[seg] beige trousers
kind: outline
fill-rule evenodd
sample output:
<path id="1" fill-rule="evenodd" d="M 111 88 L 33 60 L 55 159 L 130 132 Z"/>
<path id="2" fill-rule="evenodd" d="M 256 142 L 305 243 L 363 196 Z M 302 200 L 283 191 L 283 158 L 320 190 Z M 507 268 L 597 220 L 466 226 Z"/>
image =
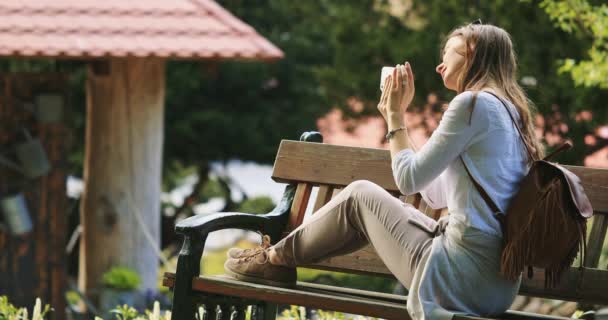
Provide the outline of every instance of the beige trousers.
<path id="1" fill-rule="evenodd" d="M 371 244 L 383 262 L 388 268 L 405 287 L 409 288 L 417 266 L 420 260 L 428 251 L 437 229 L 437 222 L 412 206 L 399 200 L 379 186 L 369 181 L 360 180 L 350 184 L 302 224 L 274 246 L 276 252 L 282 260 L 292 265 L 303 265 L 313 263 L 328 258 L 356 251 L 366 245 Z"/>

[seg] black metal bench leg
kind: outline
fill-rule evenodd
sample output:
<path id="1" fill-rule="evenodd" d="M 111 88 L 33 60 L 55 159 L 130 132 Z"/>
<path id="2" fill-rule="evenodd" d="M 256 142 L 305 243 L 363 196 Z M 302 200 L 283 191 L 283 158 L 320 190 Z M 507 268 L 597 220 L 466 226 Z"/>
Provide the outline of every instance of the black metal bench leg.
<path id="1" fill-rule="evenodd" d="M 215 311 L 216 306 L 217 305 L 213 304 L 206 303 L 202 305 L 203 312 L 202 313 L 202 317 L 200 311 L 198 314 L 198 320 L 215 320 L 215 315 L 216 315 Z"/>
<path id="2" fill-rule="evenodd" d="M 225 320 L 229 319 L 229 311 L 225 306 L 218 304 L 215 308 L 215 318 L 212 320 Z"/>
<path id="3" fill-rule="evenodd" d="M 255 319 L 258 320 L 274 320 L 276 319 L 277 309 L 277 304 L 269 303 L 270 302 L 265 302 L 255 306 L 255 311 L 256 316 Z M 252 319 L 254 319 L 253 316 Z"/>
<path id="4" fill-rule="evenodd" d="M 245 320 L 246 316 L 247 307 L 248 306 L 237 303 L 233 304 L 230 308 L 230 315 L 229 320 Z"/>
<path id="5" fill-rule="evenodd" d="M 195 319 L 195 314 L 198 312 L 192 289 L 192 282 L 193 278 L 199 276 L 200 272 L 200 261 L 202 254 L 204 242 L 205 239 L 193 239 L 192 235 L 186 235 L 179 255 L 174 289 L 174 295 L 172 309 L 172 319 L 191 320 Z"/>
<path id="6" fill-rule="evenodd" d="M 258 305 L 255 305 L 255 304 L 251 306 L 251 314 L 250 319 L 252 320 L 256 320 L 260 319 L 259 314 L 259 310 Z"/>

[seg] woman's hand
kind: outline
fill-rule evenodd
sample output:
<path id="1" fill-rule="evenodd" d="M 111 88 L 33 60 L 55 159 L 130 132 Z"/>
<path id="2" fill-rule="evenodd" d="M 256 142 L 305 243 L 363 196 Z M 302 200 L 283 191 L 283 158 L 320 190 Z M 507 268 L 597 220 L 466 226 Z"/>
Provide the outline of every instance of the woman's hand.
<path id="1" fill-rule="evenodd" d="M 378 107 L 378 109 L 386 121 L 388 122 L 390 117 L 397 115 L 402 116 L 412 102 L 415 90 L 414 83 L 414 76 L 408 61 L 403 65 L 397 65 L 393 71 L 392 75 L 388 76 L 385 80 L 384 87 Z"/>

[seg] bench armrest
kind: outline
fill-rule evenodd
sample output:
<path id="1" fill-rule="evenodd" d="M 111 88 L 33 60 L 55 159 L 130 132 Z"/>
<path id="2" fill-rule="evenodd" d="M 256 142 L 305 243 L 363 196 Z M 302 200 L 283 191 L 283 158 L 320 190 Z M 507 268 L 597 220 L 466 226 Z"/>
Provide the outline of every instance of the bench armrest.
<path id="1" fill-rule="evenodd" d="M 278 240 L 288 220 L 290 209 L 295 195 L 296 185 L 288 185 L 285 190 L 281 201 L 271 212 L 264 214 L 255 214 L 235 212 L 222 212 L 206 215 L 193 216 L 185 219 L 176 224 L 175 229 L 177 233 L 194 238 L 205 239 L 208 234 L 213 231 L 230 228 L 236 228 L 262 232 L 271 236 L 271 239 Z"/>

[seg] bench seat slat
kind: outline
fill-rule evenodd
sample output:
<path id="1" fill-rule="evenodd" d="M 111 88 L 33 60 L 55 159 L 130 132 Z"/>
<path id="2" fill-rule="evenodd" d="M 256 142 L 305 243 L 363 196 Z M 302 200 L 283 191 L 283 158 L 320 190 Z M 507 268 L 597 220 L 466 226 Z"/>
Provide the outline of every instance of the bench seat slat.
<path id="1" fill-rule="evenodd" d="M 304 306 L 321 309 L 338 311 L 390 319 L 410 319 L 405 305 L 407 297 L 370 291 L 344 288 L 301 282 L 293 289 L 268 286 L 235 280 L 225 276 L 203 276 L 193 279 L 192 286 L 194 290 L 207 293 L 225 295 L 247 299 L 269 301 L 277 303 Z M 519 320 L 546 320 L 567 319 L 567 318 L 534 314 L 514 311 L 509 311 L 499 317 L 500 319 Z M 166 272 L 162 284 L 172 289 L 174 281 L 174 274 Z M 488 318 L 470 316 L 456 315 L 455 320 L 485 320 Z"/>
<path id="2" fill-rule="evenodd" d="M 357 296 L 365 298 L 381 299 L 385 301 L 390 302 L 405 304 L 407 301 L 407 296 L 364 290 L 355 289 L 343 287 L 313 283 L 303 282 L 298 282 L 298 286 L 307 290 L 321 290 L 327 292 L 335 292 L 343 294 L 348 294 L 352 296 Z"/>
<path id="3" fill-rule="evenodd" d="M 224 277 L 215 276 L 211 277 L 201 276 L 192 280 L 192 288 L 197 291 L 263 301 L 271 301 L 277 303 L 304 306 L 322 309 L 366 315 L 388 319 L 410 319 L 404 304 L 385 301 L 379 299 L 365 298 L 334 292 L 318 290 L 310 291 L 306 290 L 306 286 L 299 286 L 294 289 L 275 287 L 240 281 Z M 172 287 L 172 279 L 166 275 L 163 281 L 164 286 Z"/>
<path id="4" fill-rule="evenodd" d="M 578 301 L 605 305 L 608 304 L 608 271 L 602 269 L 586 268 L 582 271 L 577 267 L 571 267 L 570 270 L 566 271 L 558 287 L 545 289 L 544 286 L 544 278 L 543 271 L 539 270 L 534 270 L 534 275 L 532 279 L 523 278 L 520 294 L 531 296 L 562 300 L 574 301 Z"/>

